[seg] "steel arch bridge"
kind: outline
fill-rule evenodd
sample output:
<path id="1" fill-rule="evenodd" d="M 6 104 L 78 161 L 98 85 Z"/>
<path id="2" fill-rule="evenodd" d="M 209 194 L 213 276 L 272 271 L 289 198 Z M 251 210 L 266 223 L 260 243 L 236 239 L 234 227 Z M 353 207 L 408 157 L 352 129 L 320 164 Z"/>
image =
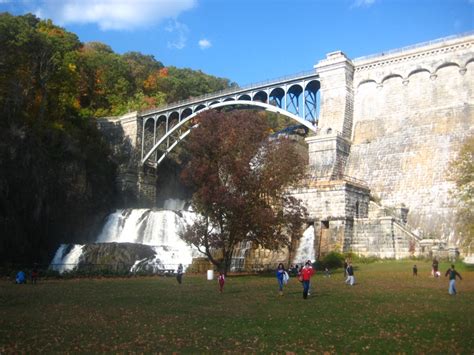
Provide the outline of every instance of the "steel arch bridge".
<path id="1" fill-rule="evenodd" d="M 316 131 L 319 111 L 319 92 L 320 86 L 319 75 L 312 71 L 261 83 L 254 84 L 244 88 L 226 90 L 175 103 L 164 107 L 140 113 L 142 127 L 141 146 L 141 164 L 156 167 L 161 163 L 168 153 L 172 151 L 180 141 L 186 137 L 196 125 L 192 124 L 194 117 L 203 112 L 210 109 L 217 109 L 225 107 L 245 107 L 263 109 L 286 116 L 303 125 L 312 131 Z"/>

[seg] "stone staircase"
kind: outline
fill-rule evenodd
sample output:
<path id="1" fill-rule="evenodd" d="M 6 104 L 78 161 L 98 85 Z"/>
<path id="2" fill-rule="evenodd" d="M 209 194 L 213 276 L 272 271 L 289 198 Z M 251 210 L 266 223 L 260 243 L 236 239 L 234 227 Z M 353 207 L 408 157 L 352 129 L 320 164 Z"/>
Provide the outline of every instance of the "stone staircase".
<path id="1" fill-rule="evenodd" d="M 383 258 L 403 258 L 415 255 L 419 252 L 419 245 L 420 237 L 413 233 L 406 224 L 405 219 L 407 210 L 403 208 L 394 209 L 385 207 L 371 201 L 369 207 L 369 216 L 366 218 L 354 218 L 354 231 L 351 246 L 352 251 L 365 256 L 375 256 Z"/>

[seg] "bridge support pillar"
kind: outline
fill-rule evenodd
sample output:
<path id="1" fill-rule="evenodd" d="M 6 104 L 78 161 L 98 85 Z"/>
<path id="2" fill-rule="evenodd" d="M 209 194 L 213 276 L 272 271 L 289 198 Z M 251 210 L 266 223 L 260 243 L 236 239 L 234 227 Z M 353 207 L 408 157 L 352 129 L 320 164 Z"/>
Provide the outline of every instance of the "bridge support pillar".
<path id="1" fill-rule="evenodd" d="M 328 53 L 326 59 L 322 60 L 314 67 L 320 78 L 321 87 L 320 91 L 321 93 L 320 116 L 318 126 L 321 132 L 340 132 L 346 138 L 351 139 L 353 116 L 353 80 L 354 66 L 350 60 L 340 51 Z"/>
<path id="2" fill-rule="evenodd" d="M 98 119 L 98 126 L 113 149 L 114 159 L 118 162 L 117 181 L 117 187 L 122 201 L 126 206 L 149 207 L 154 207 L 156 200 L 156 174 L 155 170 L 145 167 L 141 167 L 140 163 L 142 139 L 142 122 L 136 111 L 119 117 Z"/>
<path id="3" fill-rule="evenodd" d="M 145 167 L 138 173 L 138 199 L 141 207 L 154 207 L 156 204 L 157 184 L 156 179 L 156 175 L 155 170 Z"/>

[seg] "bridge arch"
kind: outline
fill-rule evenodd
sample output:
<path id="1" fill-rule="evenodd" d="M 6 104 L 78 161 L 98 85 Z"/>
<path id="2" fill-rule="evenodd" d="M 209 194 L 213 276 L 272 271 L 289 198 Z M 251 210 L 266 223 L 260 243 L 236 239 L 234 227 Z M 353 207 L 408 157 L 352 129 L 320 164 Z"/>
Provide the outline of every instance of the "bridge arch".
<path id="1" fill-rule="evenodd" d="M 156 136 L 161 136 L 165 134 L 166 134 L 167 127 L 168 123 L 168 119 L 166 115 L 160 115 L 157 119 L 155 124 L 156 126 Z"/>
<path id="2" fill-rule="evenodd" d="M 207 107 L 206 106 L 205 104 L 201 104 L 197 106 L 196 106 L 194 110 L 194 112 L 200 111 L 201 110 Z"/>
<path id="3" fill-rule="evenodd" d="M 301 102 L 299 99 L 300 95 L 302 94 L 304 90 L 302 86 L 299 84 L 293 84 L 288 88 L 287 93 L 287 99 L 286 110 L 295 114 L 299 113 L 301 109 Z"/>
<path id="4" fill-rule="evenodd" d="M 182 112 L 180 118 L 180 120 L 183 120 L 184 119 L 193 113 L 192 109 L 189 107 L 187 108 L 185 108 Z"/>
<path id="5" fill-rule="evenodd" d="M 256 101 L 266 103 L 268 102 L 268 96 L 266 92 L 262 90 L 257 92 L 253 95 L 253 100 L 251 101 Z"/>
<path id="6" fill-rule="evenodd" d="M 319 91 L 321 87 L 320 81 L 316 80 L 311 80 L 306 82 L 304 86 L 303 95 L 303 118 L 309 121 L 314 122 L 318 119 L 319 113 L 319 108 L 318 103 L 320 102 Z"/>
<path id="7" fill-rule="evenodd" d="M 273 104 L 273 106 L 276 106 L 283 109 L 286 104 L 285 101 L 285 92 L 283 88 L 279 87 L 274 87 L 276 88 L 270 89 L 269 98 L 269 103 Z"/>
<path id="8" fill-rule="evenodd" d="M 240 95 L 237 100 L 242 100 L 251 101 L 251 96 L 247 94 L 242 94 L 244 95 Z"/>
<path id="9" fill-rule="evenodd" d="M 290 112 L 269 104 L 256 101 L 237 100 L 235 101 L 226 101 L 212 105 L 211 105 L 193 113 L 171 127 L 166 134 L 159 139 L 143 158 L 141 162 L 142 165 L 146 163 L 149 158 L 156 152 L 160 145 L 167 141 L 171 135 L 178 131 L 179 133 L 182 127 L 189 122 L 193 122 L 192 120 L 198 115 L 207 110 L 231 106 L 247 106 L 265 109 L 267 111 L 272 112 L 286 116 L 305 126 L 315 133 L 317 128 L 313 124 Z M 156 163 L 158 165 L 174 147 L 190 133 L 193 128 L 197 127 L 198 124 L 195 124 L 177 138 L 173 144 L 168 147 Z"/>

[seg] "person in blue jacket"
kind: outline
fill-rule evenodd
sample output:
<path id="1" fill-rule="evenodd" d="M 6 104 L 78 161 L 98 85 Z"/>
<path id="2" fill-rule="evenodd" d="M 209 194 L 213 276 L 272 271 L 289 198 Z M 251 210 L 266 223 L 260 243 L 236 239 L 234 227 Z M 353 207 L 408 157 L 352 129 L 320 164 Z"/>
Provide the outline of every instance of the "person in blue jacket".
<path id="1" fill-rule="evenodd" d="M 16 276 L 16 283 L 19 284 L 26 284 L 26 276 L 24 272 L 23 271 L 19 271 Z"/>
<path id="2" fill-rule="evenodd" d="M 286 271 L 283 264 L 281 263 L 279 263 L 277 268 L 276 275 L 278 281 L 279 287 L 279 295 L 281 296 L 283 295 L 283 291 L 284 279 Z"/>

